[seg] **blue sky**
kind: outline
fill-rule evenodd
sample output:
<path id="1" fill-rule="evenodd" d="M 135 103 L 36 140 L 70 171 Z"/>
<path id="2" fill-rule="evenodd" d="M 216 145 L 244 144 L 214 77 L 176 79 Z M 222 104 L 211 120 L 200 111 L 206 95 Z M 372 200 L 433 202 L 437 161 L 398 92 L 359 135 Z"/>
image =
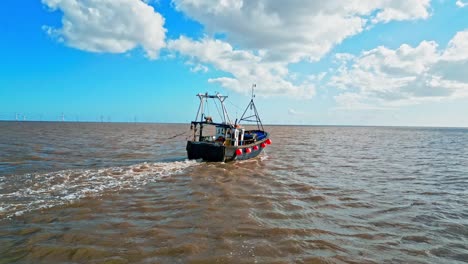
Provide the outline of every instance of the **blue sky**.
<path id="1" fill-rule="evenodd" d="M 136 0 L 60 0 L 20 1 L 6 0 L 0 10 L 0 120 L 14 120 L 16 115 L 27 120 L 59 120 L 63 112 L 67 121 L 108 121 L 133 122 L 188 122 L 194 118 L 198 103 L 195 94 L 201 92 L 218 92 L 229 95 L 231 103 L 227 105 L 233 117 L 248 103 L 251 83 L 257 83 L 256 103 L 265 124 L 352 125 L 468 126 L 468 5 L 461 1 L 431 1 L 425 0 L 389 1 L 328 1 L 322 4 L 311 1 L 294 1 L 285 6 L 284 1 L 240 0 L 209 1 L 205 0 L 142 1 Z"/>

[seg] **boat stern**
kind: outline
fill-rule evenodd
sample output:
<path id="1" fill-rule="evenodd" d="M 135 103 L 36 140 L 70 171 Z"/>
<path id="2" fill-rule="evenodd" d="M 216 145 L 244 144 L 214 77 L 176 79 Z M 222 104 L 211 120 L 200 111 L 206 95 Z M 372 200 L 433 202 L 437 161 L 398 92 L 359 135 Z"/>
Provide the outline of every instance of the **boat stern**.
<path id="1" fill-rule="evenodd" d="M 188 159 L 202 159 L 206 161 L 210 161 L 217 162 L 225 160 L 225 146 L 211 143 L 203 142 L 188 141 L 186 148 L 188 156 Z"/>

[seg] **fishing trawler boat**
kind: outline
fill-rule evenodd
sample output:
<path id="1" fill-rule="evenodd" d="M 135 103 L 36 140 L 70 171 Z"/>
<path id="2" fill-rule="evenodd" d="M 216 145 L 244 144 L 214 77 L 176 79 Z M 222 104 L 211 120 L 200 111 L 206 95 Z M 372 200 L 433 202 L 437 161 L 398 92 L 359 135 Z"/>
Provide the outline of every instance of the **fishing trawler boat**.
<path id="1" fill-rule="evenodd" d="M 269 133 L 264 130 L 263 126 L 254 103 L 254 95 L 252 89 L 252 98 L 239 121 L 236 119 L 234 123 L 231 122 L 224 103 L 228 96 L 223 96 L 218 93 L 214 95 L 204 94 L 197 94 L 200 100 L 200 103 L 195 120 L 191 122 L 191 129 L 193 132 L 193 139 L 188 141 L 186 148 L 189 159 L 203 159 L 204 161 L 221 162 L 250 159 L 258 156 L 271 142 L 269 138 Z M 211 116 L 206 116 L 205 111 L 208 105 L 208 100 L 213 100 L 219 113 L 218 103 L 220 105 L 222 113 L 220 113 L 221 122 L 215 122 Z M 241 124 L 241 122 L 251 122 L 256 123 L 256 129 L 251 129 L 247 130 Z M 247 115 L 249 108 L 251 112 Z"/>

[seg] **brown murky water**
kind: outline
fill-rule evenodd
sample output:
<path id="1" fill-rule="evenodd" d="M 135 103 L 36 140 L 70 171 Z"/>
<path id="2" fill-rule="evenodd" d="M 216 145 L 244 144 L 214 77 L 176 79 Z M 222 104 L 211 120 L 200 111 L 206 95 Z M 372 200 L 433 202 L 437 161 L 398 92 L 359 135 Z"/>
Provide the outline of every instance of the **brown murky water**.
<path id="1" fill-rule="evenodd" d="M 187 125 L 139 124 L 35 123 L 0 122 L 0 263 L 384 263 L 465 263 L 468 258 L 468 129 L 348 127 L 309 127 L 269 126 L 273 143 L 259 159 L 235 163 L 205 163 L 185 160 L 185 137 L 170 138 L 189 129 Z"/>

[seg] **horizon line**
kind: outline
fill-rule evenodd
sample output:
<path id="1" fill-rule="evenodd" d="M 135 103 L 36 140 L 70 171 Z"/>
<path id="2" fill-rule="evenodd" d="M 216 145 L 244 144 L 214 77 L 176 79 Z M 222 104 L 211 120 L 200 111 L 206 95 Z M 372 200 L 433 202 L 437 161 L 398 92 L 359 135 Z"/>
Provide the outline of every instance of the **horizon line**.
<path id="1" fill-rule="evenodd" d="M 322 127 L 377 127 L 400 128 L 449 128 L 468 129 L 468 126 L 445 126 L 423 125 L 418 126 L 404 125 L 366 125 L 344 124 L 262 124 L 265 126 L 299 126 Z M 188 122 L 161 122 L 127 121 L 103 121 L 105 122 L 97 121 L 73 121 L 35 120 L 0 120 L 0 122 L 21 123 L 69 123 L 67 124 L 76 123 L 82 123 L 105 124 L 169 124 L 180 125 L 191 124 Z M 243 124 L 247 126 L 249 125 Z M 255 126 L 254 124 L 251 126 Z"/>

